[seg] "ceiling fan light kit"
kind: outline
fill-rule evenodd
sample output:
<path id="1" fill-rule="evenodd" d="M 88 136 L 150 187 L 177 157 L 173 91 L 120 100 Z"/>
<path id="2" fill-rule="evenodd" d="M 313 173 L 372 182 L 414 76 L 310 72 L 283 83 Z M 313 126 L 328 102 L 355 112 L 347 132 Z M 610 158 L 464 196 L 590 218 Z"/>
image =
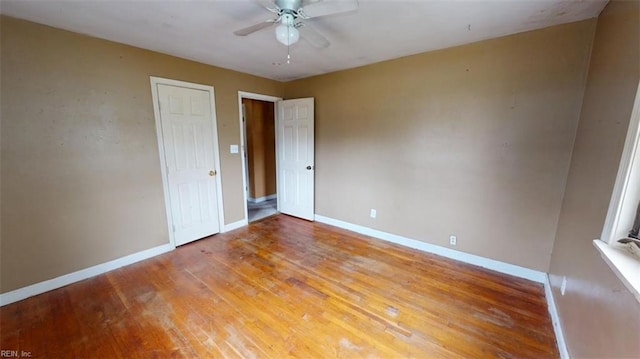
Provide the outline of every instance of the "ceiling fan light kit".
<path id="1" fill-rule="evenodd" d="M 289 46 L 295 43 L 299 40 L 299 31 L 295 28 L 294 21 L 294 17 L 290 14 L 284 14 L 281 19 L 281 24 L 277 26 L 275 30 L 276 38 L 279 42 L 286 46 Z"/>
<path id="2" fill-rule="evenodd" d="M 315 30 L 308 23 L 301 21 L 356 10 L 358 6 L 357 0 L 330 1 L 318 0 L 253 0 L 263 7 L 277 16 L 275 19 L 269 19 L 260 23 L 235 31 L 234 34 L 238 36 L 246 36 L 276 24 L 275 33 L 277 41 L 288 47 L 296 43 L 301 37 L 305 39 L 313 46 L 317 48 L 327 48 L 331 43 L 321 34 Z M 290 57 L 288 54 L 288 61 Z"/>

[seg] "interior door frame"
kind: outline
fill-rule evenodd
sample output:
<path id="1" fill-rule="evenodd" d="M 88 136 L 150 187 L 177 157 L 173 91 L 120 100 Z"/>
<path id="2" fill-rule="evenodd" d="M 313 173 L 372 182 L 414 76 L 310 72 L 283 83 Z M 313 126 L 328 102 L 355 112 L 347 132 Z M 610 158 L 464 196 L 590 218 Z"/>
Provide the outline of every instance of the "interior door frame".
<path id="1" fill-rule="evenodd" d="M 247 147 L 246 124 L 246 106 L 243 104 L 241 104 L 241 111 L 242 111 L 240 115 L 243 119 L 241 125 L 241 148 L 240 148 L 243 162 L 248 160 L 248 156 L 245 151 Z M 248 166 L 243 166 L 243 174 L 244 178 L 243 183 L 248 182 L 249 179 Z M 249 189 L 246 184 L 244 187 L 245 196 L 249 199 Z"/>
<path id="2" fill-rule="evenodd" d="M 158 93 L 158 85 L 165 85 L 205 91 L 209 93 L 211 119 L 212 123 L 213 149 L 213 157 L 215 162 L 214 169 L 217 173 L 215 181 L 216 182 L 218 217 L 220 233 L 224 231 L 224 204 L 222 196 L 221 171 L 220 157 L 215 100 L 215 94 L 213 86 L 198 84 L 165 78 L 150 76 L 150 80 L 156 131 L 160 161 L 160 165 L 165 205 L 165 209 L 168 227 L 169 239 L 169 243 L 174 249 L 176 246 L 174 228 L 174 223 L 171 211 L 171 201 L 169 193 L 169 188 L 167 166 L 164 148 L 164 143 Z"/>
<path id="3" fill-rule="evenodd" d="M 277 144 L 277 125 L 278 119 L 277 106 L 277 102 L 284 100 L 280 97 L 242 91 L 238 91 L 239 126 L 240 128 L 240 142 L 242 145 L 241 159 L 242 163 L 243 183 L 244 211 L 247 222 L 248 224 L 248 208 L 247 204 L 248 200 L 247 194 L 248 190 L 248 184 L 247 159 L 245 155 L 246 151 L 246 127 L 243 121 L 243 106 L 242 101 L 244 98 L 274 103 L 274 113 L 275 139 Z M 278 180 L 279 176 L 278 165 L 278 157 L 276 152 L 276 190 L 278 187 Z M 277 203 L 276 203 L 278 212 L 279 211 L 280 203 L 279 199 L 280 193 L 276 192 Z"/>

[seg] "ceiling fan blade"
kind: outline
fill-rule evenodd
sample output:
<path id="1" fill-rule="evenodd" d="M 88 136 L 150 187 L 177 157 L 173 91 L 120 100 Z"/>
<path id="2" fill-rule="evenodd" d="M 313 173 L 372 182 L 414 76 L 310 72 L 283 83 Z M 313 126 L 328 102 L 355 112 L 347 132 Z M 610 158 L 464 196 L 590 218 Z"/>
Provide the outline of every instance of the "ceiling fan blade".
<path id="1" fill-rule="evenodd" d="M 321 1 L 323 0 L 302 0 L 302 7 L 307 6 L 314 3 Z"/>
<path id="2" fill-rule="evenodd" d="M 302 37 L 308 41 L 311 45 L 317 48 L 327 48 L 330 44 L 329 40 L 324 37 L 323 35 L 318 32 L 312 27 L 305 23 L 299 23 L 298 28 Z"/>
<path id="3" fill-rule="evenodd" d="M 270 26 L 277 22 L 277 20 L 276 20 L 271 19 L 264 22 L 259 23 L 236 31 L 233 33 L 237 36 L 246 36 L 253 33 Z"/>
<path id="4" fill-rule="evenodd" d="M 279 13 L 280 9 L 277 4 L 276 5 L 273 1 L 267 0 L 253 0 L 257 3 L 268 10 L 274 13 Z"/>
<path id="5" fill-rule="evenodd" d="M 313 2 L 305 6 L 298 12 L 303 14 L 301 17 L 306 18 L 313 18 L 330 15 L 352 11 L 356 10 L 358 7 L 358 0 L 346 0 L 342 1 L 319 1 Z"/>

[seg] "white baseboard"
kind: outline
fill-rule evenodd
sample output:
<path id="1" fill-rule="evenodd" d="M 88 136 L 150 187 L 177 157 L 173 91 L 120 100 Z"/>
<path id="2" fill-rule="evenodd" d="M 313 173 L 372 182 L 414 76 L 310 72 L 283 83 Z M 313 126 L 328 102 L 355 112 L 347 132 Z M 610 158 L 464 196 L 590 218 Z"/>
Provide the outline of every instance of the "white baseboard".
<path id="1" fill-rule="evenodd" d="M 228 232 L 234 230 L 248 225 L 248 221 L 247 219 L 243 219 L 229 224 L 226 224 L 222 230 L 222 233 Z"/>
<path id="2" fill-rule="evenodd" d="M 555 302 L 547 273 L 542 272 L 519 266 L 439 246 L 381 231 L 315 214 L 315 220 L 319 222 L 342 228 L 397 244 L 442 256 L 463 262 L 479 266 L 499 272 L 541 283 L 544 285 L 546 299 L 555 334 L 559 352 L 562 359 L 570 359 Z"/>
<path id="3" fill-rule="evenodd" d="M 561 359 L 570 359 L 570 357 L 567 346 L 565 341 L 561 324 L 554 297 L 550 282 L 548 275 L 547 275 L 544 283 L 545 295 L 548 307 L 548 309 L 552 322 L 557 344 Z"/>
<path id="4" fill-rule="evenodd" d="M 257 198 L 248 197 L 247 199 L 249 202 L 256 203 L 260 203 L 273 199 L 277 198 L 277 194 L 274 194 L 266 196 Z"/>
<path id="5" fill-rule="evenodd" d="M 104 263 L 100 264 L 74 272 L 8 292 L 0 294 L 0 306 L 4 306 L 42 293 L 74 283 L 131 264 L 171 251 L 176 248 L 169 244 L 166 244 L 135 253 Z M 248 221 L 244 219 L 224 226 L 222 232 L 227 232 L 247 225 Z"/>
<path id="6" fill-rule="evenodd" d="M 64 275 L 5 293 L 0 294 L 0 306 L 6 305 L 55 289 L 101 274 L 131 264 L 171 251 L 175 248 L 169 244 L 162 245 L 135 253 L 107 262 Z"/>
<path id="7" fill-rule="evenodd" d="M 547 277 L 546 273 L 515 265 L 483 257 L 439 246 L 393 234 L 350 223 L 326 217 L 316 214 L 315 219 L 316 221 L 349 230 L 380 239 L 412 248 L 482 267 L 503 273 L 541 283 L 545 283 Z"/>

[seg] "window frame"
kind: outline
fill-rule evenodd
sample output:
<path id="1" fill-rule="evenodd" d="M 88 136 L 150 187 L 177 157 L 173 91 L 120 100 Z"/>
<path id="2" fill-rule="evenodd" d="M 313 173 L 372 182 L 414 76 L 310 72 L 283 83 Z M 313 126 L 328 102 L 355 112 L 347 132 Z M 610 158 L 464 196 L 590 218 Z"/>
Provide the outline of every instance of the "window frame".
<path id="1" fill-rule="evenodd" d="M 624 147 L 607 215 L 600 238 L 604 242 L 610 245 L 617 245 L 617 236 L 619 223 L 623 215 L 622 211 L 625 198 L 627 194 L 631 175 L 634 171 L 640 171 L 640 168 L 633 168 L 635 162 L 636 156 L 640 155 L 638 152 L 640 141 L 640 81 L 639 83 L 635 98 Z M 633 213 L 635 216 L 635 209 L 638 204 L 633 205 Z"/>
<path id="2" fill-rule="evenodd" d="M 623 151 L 619 166 L 615 184 L 612 194 L 607 215 L 600 239 L 596 239 L 592 242 L 606 263 L 636 299 L 640 303 L 640 257 L 634 255 L 621 244 L 617 242 L 620 236 L 620 221 L 630 215 L 635 215 L 638 202 L 633 206 L 633 210 L 629 211 L 628 207 L 623 211 L 625 200 L 629 194 L 631 175 L 636 171 L 640 172 L 640 157 L 640 134 L 640 83 L 639 81 Z M 626 232 L 631 228 L 625 228 Z"/>

